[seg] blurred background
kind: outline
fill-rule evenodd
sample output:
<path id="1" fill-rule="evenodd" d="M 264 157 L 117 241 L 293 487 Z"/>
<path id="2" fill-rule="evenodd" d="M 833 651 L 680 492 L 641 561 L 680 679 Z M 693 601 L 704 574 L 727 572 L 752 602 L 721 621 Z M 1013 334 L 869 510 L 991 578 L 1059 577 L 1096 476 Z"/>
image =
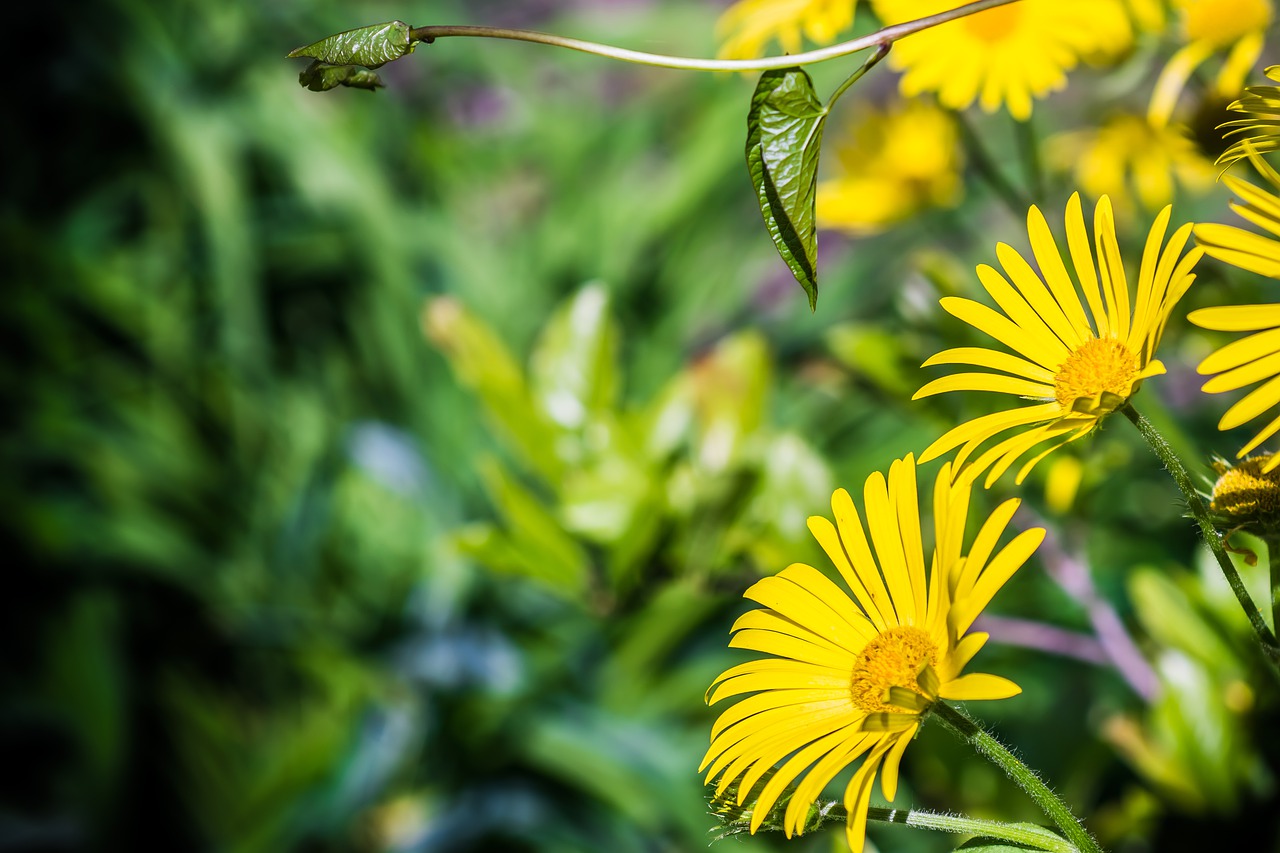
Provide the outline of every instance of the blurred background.
<path id="1" fill-rule="evenodd" d="M 989 405 L 979 398 L 909 402 L 928 354 L 978 338 L 937 309 L 939 295 L 977 293 L 973 264 L 991 260 L 997 239 L 1025 248 L 1024 216 L 1001 202 L 1000 181 L 1022 187 L 1025 140 L 1005 115 L 967 114 L 954 167 L 960 183 L 895 227 L 823 232 L 821 298 L 814 314 L 763 230 L 741 155 L 753 78 L 646 69 L 524 44 L 444 39 L 383 70 L 384 91 L 306 92 L 285 52 L 333 32 L 384 20 L 524 26 L 662 52 L 712 56 L 723 3 L 664 0 L 384 3 L 102 0 L 56 22 L 24 8 L 10 30 L 30 51 L 13 70 L 0 234 L 5 260 L 1 532 L 10 567 L 0 602 L 0 850 L 419 851 L 678 851 L 706 849 L 716 830 L 697 770 L 715 713 L 702 703 L 710 679 L 747 656 L 726 646 L 752 581 L 798 560 L 825 566 L 804 525 L 840 484 L 858 492 L 865 477 Z M 1235 849 L 1280 850 L 1280 690 L 1252 650 L 1248 625 L 1183 515 L 1174 486 L 1122 420 L 1041 468 L 1021 492 L 1051 541 L 995 600 L 981 668 L 1019 681 L 1021 697 L 971 709 L 1077 805 L 1109 850 L 1200 850 L 1230 832 Z M 1035 114 L 1043 171 L 1029 190 L 1058 226 L 1081 142 L 1061 142 L 1114 108 L 1141 111 L 1155 70 L 1173 47 L 1156 40 L 1080 73 Z M 909 752 L 896 805 L 1042 822 L 1033 804 L 986 763 L 930 725 Z M 1214 429 L 1225 402 L 1200 395 L 1194 364 L 1221 341 L 1186 325 L 1178 314 L 1161 353 L 1170 371 L 1139 399 L 1208 486 L 1211 454 L 1231 455 L 1241 442 Z M 1185 307 L 1275 298 L 1265 281 L 1207 262 Z M 771 835 L 723 840 L 712 849 L 826 851 L 845 845 L 839 825 L 789 842 Z M 1228 219 L 1226 190 L 1209 183 L 1179 194 L 1174 220 Z M 873 824 L 878 850 L 949 851 L 956 838 Z M 1201 160 L 1214 158 L 1222 103 L 1197 99 L 1195 80 L 1188 97 Z M 893 100 L 895 76 L 879 68 L 839 108 L 849 118 Z M 1151 217 L 1135 204 L 1121 236 L 1135 259 Z M 819 91 L 829 91 L 849 68 L 813 68 Z M 1259 600 L 1268 600 L 1266 570 L 1245 568 Z M 1007 480 L 977 499 L 988 508 L 1014 492 Z"/>

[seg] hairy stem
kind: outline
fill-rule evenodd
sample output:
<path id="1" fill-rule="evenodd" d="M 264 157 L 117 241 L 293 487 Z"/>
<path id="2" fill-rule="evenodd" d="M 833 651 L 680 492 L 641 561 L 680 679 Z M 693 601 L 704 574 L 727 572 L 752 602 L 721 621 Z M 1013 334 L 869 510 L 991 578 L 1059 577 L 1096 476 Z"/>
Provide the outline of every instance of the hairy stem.
<path id="1" fill-rule="evenodd" d="M 439 38 L 454 37 L 473 37 L 517 40 L 564 48 L 623 61 L 659 67 L 688 70 L 719 71 L 766 71 L 822 62 L 856 53 L 870 48 L 888 45 L 910 34 L 1019 0 L 977 0 L 960 7 L 916 20 L 884 28 L 874 33 L 824 48 L 787 56 L 737 60 L 720 60 L 673 56 L 648 53 L 534 31 L 476 26 L 424 26 L 410 30 L 410 39 L 430 43 Z"/>
<path id="2" fill-rule="evenodd" d="M 999 767 L 1011 779 L 1020 786 L 1058 827 L 1079 853 L 1104 853 L 1101 848 L 1066 804 L 1029 768 L 1017 758 L 1001 743 L 960 711 L 944 702 L 937 702 L 932 705 L 929 713 L 939 719 L 956 734 Z"/>
<path id="3" fill-rule="evenodd" d="M 1274 667 L 1280 668 L 1280 645 L 1246 588 L 1227 552 L 1223 539 L 1209 517 L 1207 508 L 1188 471 L 1163 436 L 1128 402 L 1121 410 L 1136 427 L 1173 477 L 1223 573 L 1255 631 L 1266 657 Z"/>

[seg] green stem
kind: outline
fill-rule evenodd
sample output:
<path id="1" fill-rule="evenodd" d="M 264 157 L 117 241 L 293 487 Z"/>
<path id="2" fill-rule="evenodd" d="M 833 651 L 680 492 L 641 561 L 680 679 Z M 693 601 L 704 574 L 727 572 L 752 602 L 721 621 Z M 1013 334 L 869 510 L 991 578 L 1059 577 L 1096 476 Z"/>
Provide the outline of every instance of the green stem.
<path id="1" fill-rule="evenodd" d="M 1280 619 L 1280 537 L 1273 535 L 1268 535 L 1262 538 L 1267 549 L 1269 568 L 1269 588 L 1271 601 L 1272 625 L 1280 624 L 1277 620 Z"/>
<path id="2" fill-rule="evenodd" d="M 1129 402 L 1121 410 L 1136 427 L 1175 480 L 1200 528 L 1203 537 L 1209 546 L 1230 586 L 1253 627 L 1266 656 L 1273 666 L 1280 668 L 1280 648 L 1273 633 L 1249 594 L 1226 550 L 1223 539 L 1209 517 L 1207 508 L 1188 471 L 1163 437 Z"/>
<path id="3" fill-rule="evenodd" d="M 1030 769 L 997 740 L 964 714 L 943 702 L 935 702 L 929 711 L 961 738 L 998 766 L 1029 795 L 1080 853 L 1104 853 L 1101 848 L 1066 804 Z"/>
<path id="4" fill-rule="evenodd" d="M 1032 120 L 1029 116 L 1024 122 L 1014 119 L 1016 131 L 1028 182 L 1028 190 L 1034 202 L 1043 204 L 1045 200 L 1045 185 L 1040 153 L 1039 140 Z"/>
<path id="5" fill-rule="evenodd" d="M 960 7 L 916 20 L 883 28 L 874 33 L 824 48 L 787 56 L 737 60 L 716 60 L 653 54 L 543 33 L 525 30 L 476 26 L 428 26 L 413 28 L 410 32 L 411 41 L 430 43 L 438 38 L 455 37 L 478 37 L 517 40 L 564 48 L 629 62 L 673 69 L 715 71 L 761 71 L 786 68 L 825 61 L 849 55 L 874 47 L 887 45 L 908 35 L 973 14 L 1014 2 L 1019 0 L 977 0 Z"/>
<path id="6" fill-rule="evenodd" d="M 888 54 L 891 43 L 877 45 L 875 52 L 834 91 L 827 102 L 825 108 L 829 112 L 837 101 L 849 87 L 855 83 Z"/>
<path id="7" fill-rule="evenodd" d="M 1009 181 L 999 169 L 983 144 L 980 137 L 965 118 L 962 112 L 956 112 L 955 116 L 960 130 L 962 143 L 969 161 L 988 185 L 1007 207 L 1016 220 L 1024 220 L 1031 204 Z"/>

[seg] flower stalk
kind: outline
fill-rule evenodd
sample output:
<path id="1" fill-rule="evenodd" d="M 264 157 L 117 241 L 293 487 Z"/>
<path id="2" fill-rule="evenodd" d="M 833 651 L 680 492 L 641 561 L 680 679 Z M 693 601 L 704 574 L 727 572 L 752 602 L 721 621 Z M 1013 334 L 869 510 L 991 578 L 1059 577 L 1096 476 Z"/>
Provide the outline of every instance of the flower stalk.
<path id="1" fill-rule="evenodd" d="M 876 32 L 834 45 L 797 54 L 756 59 L 722 60 L 654 54 L 529 30 L 476 26 L 437 25 L 412 28 L 409 35 L 412 40 L 429 44 L 438 38 L 457 37 L 473 37 L 515 40 L 554 46 L 627 62 L 671 69 L 710 71 L 763 71 L 795 67 L 840 58 L 872 48 L 887 46 L 908 35 L 954 20 L 1019 0 L 976 0 L 965 5 L 916 20 L 882 28 Z"/>
<path id="2" fill-rule="evenodd" d="M 958 736 L 999 767 L 1005 774 L 1022 788 L 1055 824 L 1074 848 L 1082 853 L 1103 853 L 1102 849 L 1062 799 L 1040 779 L 1036 773 L 1024 764 L 994 737 L 959 710 L 943 702 L 935 702 L 928 713 L 938 719 Z"/>
<path id="3" fill-rule="evenodd" d="M 1208 509 L 1185 466 L 1169 444 L 1150 422 L 1133 407 L 1132 403 L 1126 403 L 1121 409 L 1128 420 L 1134 424 L 1153 451 L 1173 477 L 1199 527 L 1204 538 L 1252 626 L 1266 657 L 1273 667 L 1280 669 L 1280 645 L 1248 591 L 1227 552 L 1224 541 L 1210 517 Z"/>

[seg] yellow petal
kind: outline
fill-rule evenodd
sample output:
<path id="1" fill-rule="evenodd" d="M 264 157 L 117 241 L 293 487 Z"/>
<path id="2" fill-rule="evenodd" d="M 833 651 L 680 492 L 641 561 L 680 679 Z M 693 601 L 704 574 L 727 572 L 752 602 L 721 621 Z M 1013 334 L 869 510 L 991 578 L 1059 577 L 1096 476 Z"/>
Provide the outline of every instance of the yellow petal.
<path id="1" fill-rule="evenodd" d="M 1280 376 L 1258 387 L 1228 409 L 1219 422 L 1219 430 L 1228 430 L 1247 422 L 1280 402 Z"/>
<path id="2" fill-rule="evenodd" d="M 977 347 L 961 347 L 946 350 L 936 354 L 925 361 L 921 366 L 926 367 L 939 365 L 966 364 L 1001 371 L 1045 384 L 1053 384 L 1055 373 L 1022 357 L 999 351 Z"/>
<path id="3" fill-rule="evenodd" d="M 911 743 L 919 726 L 914 726 L 903 732 L 896 740 L 893 746 L 887 755 L 880 777 L 882 793 L 886 800 L 891 801 L 895 798 L 901 759 L 907 746 Z"/>
<path id="4" fill-rule="evenodd" d="M 1220 373 L 1205 383 L 1202 390 L 1208 393 L 1214 393 L 1239 389 L 1280 373 L 1280 352 L 1275 352 L 1235 369 Z"/>
<path id="5" fill-rule="evenodd" d="M 1244 331 L 1255 331 L 1280 327 L 1280 305 L 1256 305 L 1245 305 L 1221 306 L 1194 310 L 1188 314 L 1188 320 L 1199 327 L 1212 330 L 1233 332 Z M 1215 368 L 1201 372 L 1216 372 Z"/>
<path id="6" fill-rule="evenodd" d="M 1052 399 L 1054 395 L 1054 387 L 1050 384 L 1033 382 L 1016 377 L 997 374 L 977 373 L 960 373 L 935 379 L 919 389 L 913 397 L 915 399 L 953 391 L 984 391 L 1007 394 L 1034 399 Z"/>
<path id="7" fill-rule="evenodd" d="M 1032 206 L 1028 214 L 1028 232 L 1035 259 L 1056 301 L 1075 330 L 1077 341 L 1084 340 L 1092 334 L 1092 329 L 1085 314 L 1079 295 L 1064 265 L 1061 253 L 1042 213 L 1036 206 Z"/>
<path id="8" fill-rule="evenodd" d="M 958 701 L 992 700 L 1012 697 L 1021 693 L 1021 688 L 1012 681 L 998 676 L 982 673 L 971 673 L 942 685 L 940 692 L 942 698 Z"/>

